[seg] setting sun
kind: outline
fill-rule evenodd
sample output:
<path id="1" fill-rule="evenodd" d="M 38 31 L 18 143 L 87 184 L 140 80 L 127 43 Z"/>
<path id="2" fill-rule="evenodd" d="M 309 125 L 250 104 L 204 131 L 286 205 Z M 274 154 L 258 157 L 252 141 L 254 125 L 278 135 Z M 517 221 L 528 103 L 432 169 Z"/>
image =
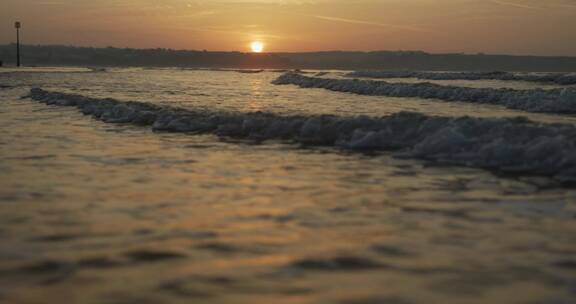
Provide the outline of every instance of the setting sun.
<path id="1" fill-rule="evenodd" d="M 262 42 L 258 41 L 255 41 L 250 44 L 251 51 L 255 53 L 259 53 L 263 52 L 264 48 L 264 44 Z"/>

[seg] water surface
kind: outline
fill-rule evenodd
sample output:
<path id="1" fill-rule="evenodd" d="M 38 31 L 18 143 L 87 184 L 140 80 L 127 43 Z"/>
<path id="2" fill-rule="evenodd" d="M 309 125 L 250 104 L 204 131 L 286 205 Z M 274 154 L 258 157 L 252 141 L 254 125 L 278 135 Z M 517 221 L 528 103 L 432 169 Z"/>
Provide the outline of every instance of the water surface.
<path id="1" fill-rule="evenodd" d="M 549 188 L 546 179 L 531 177 L 500 177 L 484 170 L 397 159 L 386 153 L 371 155 L 345 152 L 334 148 L 305 147 L 279 142 L 258 143 L 187 134 L 156 133 L 147 128 L 96 121 L 72 108 L 47 106 L 28 99 L 18 99 L 33 86 L 96 97 L 143 101 L 165 105 L 246 112 L 260 111 L 284 114 L 385 115 L 403 110 L 414 110 L 432 115 L 499 117 L 524 115 L 536 120 L 573 123 L 574 117 L 526 113 L 493 107 L 443 103 L 414 99 L 370 97 L 268 84 L 278 73 L 243 74 L 231 72 L 159 70 L 119 70 L 105 73 L 15 73 L 0 76 L 0 84 L 12 86 L 0 90 L 0 264 L 0 299 L 9 303 L 519 303 L 571 303 L 576 296 L 576 192 L 565 188 Z"/>

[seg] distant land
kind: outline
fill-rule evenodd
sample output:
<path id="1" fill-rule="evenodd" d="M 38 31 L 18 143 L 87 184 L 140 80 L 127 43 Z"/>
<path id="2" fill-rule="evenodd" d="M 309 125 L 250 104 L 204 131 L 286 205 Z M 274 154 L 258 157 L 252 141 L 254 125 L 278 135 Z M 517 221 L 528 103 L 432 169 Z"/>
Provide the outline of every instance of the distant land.
<path id="1" fill-rule="evenodd" d="M 362 52 L 336 51 L 293 53 L 266 53 L 260 54 L 252 53 L 157 49 L 137 49 L 109 47 L 105 48 L 77 47 L 52 45 L 22 45 L 23 63 L 27 66 L 53 66 L 130 67 L 135 66 L 152 67 L 216 68 L 322 69 L 363 70 L 375 69 L 382 70 L 433 70 L 506 71 L 563 72 L 576 72 L 576 57 L 554 57 L 476 54 L 432 54 L 419 51 L 378 51 Z M 15 45 L 0 45 L 0 60 L 6 65 L 14 65 L 16 54 Z"/>

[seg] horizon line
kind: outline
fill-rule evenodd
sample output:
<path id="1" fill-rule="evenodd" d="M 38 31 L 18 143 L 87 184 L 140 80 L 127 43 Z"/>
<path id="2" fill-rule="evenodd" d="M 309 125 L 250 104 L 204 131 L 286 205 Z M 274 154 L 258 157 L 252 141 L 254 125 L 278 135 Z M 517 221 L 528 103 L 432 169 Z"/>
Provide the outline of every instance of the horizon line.
<path id="1" fill-rule="evenodd" d="M 421 50 L 393 50 L 389 49 L 369 50 L 340 50 L 336 49 L 320 50 L 292 51 L 273 51 L 258 53 L 248 51 L 232 50 L 219 50 L 197 49 L 165 48 L 167 47 L 135 47 L 105 46 L 92 46 L 78 45 L 56 44 L 20 44 L 21 47 L 25 46 L 38 47 L 60 47 L 79 48 L 106 49 L 110 48 L 115 49 L 144 50 L 161 50 L 178 51 L 220 53 L 236 53 L 257 55 L 276 54 L 296 54 L 319 53 L 334 53 L 338 52 L 343 53 L 373 53 L 382 52 L 415 53 L 419 53 L 433 55 L 442 55 L 495 56 L 533 57 L 561 57 L 574 58 L 576 55 L 547 55 L 525 54 L 497 53 L 489 53 L 480 51 L 476 52 L 433 52 Z M 7 46 L 16 45 L 15 41 L 8 43 L 0 43 L 0 46 Z"/>

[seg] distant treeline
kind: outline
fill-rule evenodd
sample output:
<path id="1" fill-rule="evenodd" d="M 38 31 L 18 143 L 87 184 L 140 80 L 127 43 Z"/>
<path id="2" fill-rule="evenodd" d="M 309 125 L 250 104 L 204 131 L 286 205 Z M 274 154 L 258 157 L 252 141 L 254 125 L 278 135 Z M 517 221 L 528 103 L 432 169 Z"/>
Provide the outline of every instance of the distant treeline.
<path id="1" fill-rule="evenodd" d="M 46 46 L 24 45 L 21 50 L 24 65 L 48 66 L 53 65 L 86 66 L 105 66 L 184 67 L 228 68 L 323 69 L 366 70 L 372 69 L 387 70 L 456 70 L 479 71 L 525 71 L 576 72 L 576 57 L 513 56 L 507 55 L 461 54 L 433 54 L 417 51 L 391 51 L 357 52 L 334 51 L 299 53 L 274 53 L 258 54 L 235 52 L 218 52 L 163 49 L 137 49 L 108 47 L 99 48 L 61 46 Z M 0 60 L 7 64 L 15 63 L 15 45 L 0 45 Z"/>
<path id="2" fill-rule="evenodd" d="M 165 49 L 143 49 L 115 48 L 111 47 L 103 48 L 76 47 L 64 46 L 40 46 L 24 45 L 21 49 L 23 65 L 61 65 L 84 66 L 115 66 L 176 67 L 228 67 L 251 68 L 279 68 L 289 65 L 289 60 L 270 54 L 248 54 L 237 52 L 222 52 L 188 51 Z M 0 45 L 0 59 L 7 64 L 15 62 L 16 50 L 14 45 Z"/>

